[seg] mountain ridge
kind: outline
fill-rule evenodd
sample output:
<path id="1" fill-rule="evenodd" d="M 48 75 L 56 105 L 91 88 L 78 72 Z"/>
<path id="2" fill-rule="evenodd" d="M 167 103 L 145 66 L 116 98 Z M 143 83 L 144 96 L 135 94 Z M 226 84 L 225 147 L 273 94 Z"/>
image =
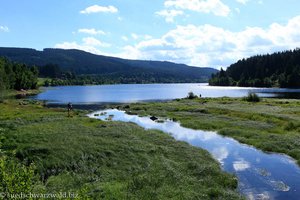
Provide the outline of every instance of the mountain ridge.
<path id="1" fill-rule="evenodd" d="M 166 61 L 157 61 L 133 60 L 107 56 L 93 54 L 91 53 L 76 49 L 66 49 L 46 48 L 41 51 L 31 48 L 5 47 L 0 47 L 0 57 L 6 57 L 12 61 L 24 63 L 28 65 L 44 66 L 48 64 L 53 64 L 58 65 L 61 69 L 73 72 L 78 75 L 97 75 L 113 77 L 139 77 L 137 76 L 146 77 L 153 82 L 162 82 L 158 80 L 168 80 L 176 82 L 205 82 L 210 78 L 211 74 L 215 73 L 219 70 L 207 67 L 204 68 L 174 63 Z"/>

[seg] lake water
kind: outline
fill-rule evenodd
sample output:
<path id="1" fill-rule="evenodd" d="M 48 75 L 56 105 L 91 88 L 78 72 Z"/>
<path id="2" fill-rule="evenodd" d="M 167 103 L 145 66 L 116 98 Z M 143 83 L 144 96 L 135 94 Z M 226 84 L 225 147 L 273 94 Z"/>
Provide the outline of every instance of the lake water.
<path id="1" fill-rule="evenodd" d="M 110 110 L 98 111 L 91 114 L 88 117 L 104 120 L 110 119 L 116 121 L 133 122 L 146 129 L 155 129 L 163 131 L 170 134 L 178 140 L 187 142 L 192 145 L 208 150 L 221 164 L 223 170 L 236 175 L 239 180 L 239 191 L 249 199 L 257 199 L 296 200 L 300 200 L 300 167 L 289 157 L 284 155 L 272 153 L 265 153 L 247 145 L 242 144 L 231 138 L 220 136 L 215 132 L 211 132 L 198 130 L 194 130 L 182 127 L 179 123 L 168 120 L 166 120 L 162 123 L 158 123 L 153 121 L 147 117 L 141 117 L 134 115 L 129 115 L 122 111 L 114 109 L 108 109 Z"/>
<path id="2" fill-rule="evenodd" d="M 275 97 L 296 98 L 300 98 L 300 89 L 289 89 L 267 88 L 252 88 L 230 87 L 217 87 L 209 86 L 206 84 L 123 84 L 119 85 L 108 85 L 86 86 L 64 86 L 43 88 L 45 91 L 31 98 L 39 100 L 45 100 L 50 102 L 48 103 L 64 103 L 71 102 L 74 104 L 90 104 L 110 102 L 115 103 L 125 103 L 141 101 L 168 100 L 178 98 L 183 98 L 187 96 L 188 92 L 193 92 L 197 95 L 201 94 L 202 97 L 221 97 L 225 96 L 230 97 L 241 97 L 245 96 L 250 92 L 256 93 L 262 97 Z"/>

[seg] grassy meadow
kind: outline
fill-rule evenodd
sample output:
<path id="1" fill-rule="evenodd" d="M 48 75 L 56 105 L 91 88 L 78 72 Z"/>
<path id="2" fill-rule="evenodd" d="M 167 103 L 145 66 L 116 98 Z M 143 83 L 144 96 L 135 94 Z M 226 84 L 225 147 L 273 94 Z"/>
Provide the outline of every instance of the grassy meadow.
<path id="1" fill-rule="evenodd" d="M 300 100 L 274 99 L 263 99 L 259 102 L 248 102 L 241 98 L 196 98 L 194 99 L 180 99 L 167 102 L 145 103 L 131 104 L 122 108 L 129 113 L 141 115 L 153 115 L 172 119 L 179 122 L 184 126 L 189 128 L 207 130 L 214 130 L 225 136 L 233 137 L 240 142 L 254 146 L 265 151 L 272 152 L 284 153 L 294 158 L 300 166 Z"/>
<path id="2" fill-rule="evenodd" d="M 208 152 L 191 146 L 186 143 L 177 141 L 167 134 L 154 130 L 146 130 L 132 123 L 112 122 L 104 122 L 86 117 L 87 111 L 74 110 L 71 117 L 67 117 L 66 109 L 56 108 L 45 108 L 41 102 L 26 100 L 5 100 L 0 103 L 0 194 L 6 194 L 28 192 L 40 194 L 49 193 L 71 192 L 78 195 L 78 199 L 242 199 L 236 190 L 237 184 L 236 178 L 232 175 L 222 172 L 219 165 Z M 190 101 L 183 100 L 165 103 L 137 104 L 129 107 L 140 114 L 159 113 L 156 109 L 162 110 L 161 115 L 175 117 L 185 125 L 193 128 L 218 129 L 212 123 L 208 123 L 204 128 L 205 121 L 198 123 L 188 123 L 202 120 L 196 115 L 206 115 L 204 106 L 200 101 Z M 209 101 L 219 106 L 218 102 Z M 251 122 L 244 121 L 246 126 Z M 213 118 L 218 119 L 219 114 Z M 6 200 L 11 198 L 7 195 Z M 179 107 L 175 110 L 175 105 Z M 186 115 L 187 120 L 183 120 Z M 262 121 L 261 126 L 265 125 Z M 204 120 L 209 121 L 206 117 Z"/>

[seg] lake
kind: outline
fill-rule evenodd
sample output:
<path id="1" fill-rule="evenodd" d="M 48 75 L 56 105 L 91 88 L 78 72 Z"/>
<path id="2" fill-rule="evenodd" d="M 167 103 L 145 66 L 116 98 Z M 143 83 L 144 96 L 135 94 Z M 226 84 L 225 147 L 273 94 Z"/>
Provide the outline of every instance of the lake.
<path id="1" fill-rule="evenodd" d="M 142 101 L 167 100 L 178 98 L 183 98 L 187 96 L 188 92 L 193 92 L 197 95 L 201 95 L 203 97 L 212 97 L 212 98 L 225 96 L 230 97 L 241 97 L 245 96 L 250 92 L 255 93 L 262 97 L 296 98 L 300 100 L 300 89 L 267 88 L 254 88 L 232 87 L 223 87 L 209 86 L 205 83 L 190 83 L 186 84 L 131 84 L 109 85 L 83 86 L 68 86 L 48 87 L 43 89 L 45 91 L 31 98 L 39 100 L 45 100 L 51 103 L 60 103 L 62 104 L 70 102 L 74 104 L 86 104 L 109 103 L 126 103 Z"/>
<path id="2" fill-rule="evenodd" d="M 172 135 L 176 140 L 185 141 L 194 146 L 205 149 L 211 153 L 215 159 L 219 161 L 223 169 L 224 170 L 237 176 L 239 181 L 238 190 L 249 199 L 264 199 L 269 200 L 273 199 L 280 200 L 298 200 L 300 196 L 300 168 L 291 158 L 285 155 L 273 153 L 265 153 L 250 146 L 242 144 L 231 138 L 220 136 L 216 132 L 196 130 L 183 127 L 178 123 L 170 120 L 166 120 L 162 123 L 160 123 L 153 121 L 148 117 L 140 117 L 136 115 L 129 115 L 122 111 L 115 109 L 107 109 L 109 110 L 98 111 L 90 114 L 89 117 L 104 120 L 108 120 L 128 122 L 133 122 L 146 129 L 157 129 Z"/>
<path id="3" fill-rule="evenodd" d="M 94 116 L 94 113 L 88 116 L 104 120 L 110 115 L 114 116 L 112 120 L 128 122 L 133 122 L 147 129 L 154 128 L 170 134 L 177 139 L 188 142 L 190 144 L 207 150 L 220 162 L 223 169 L 228 172 L 236 174 L 239 180 L 239 191 L 250 199 L 299 199 L 300 193 L 300 168 L 290 157 L 279 154 L 268 154 L 249 146 L 241 144 L 235 140 L 230 138 L 221 136 L 214 132 L 209 132 L 198 130 L 194 130 L 182 127 L 179 123 L 167 120 L 163 123 L 157 123 L 149 119 L 149 117 L 141 117 L 133 115 L 127 115 L 125 112 L 117 110 L 107 110 L 105 115 Z M 245 96 L 250 92 L 255 93 L 262 97 L 295 98 L 300 100 L 300 89 L 258 88 L 228 87 L 215 87 L 200 83 L 194 84 L 132 84 L 110 85 L 84 86 L 64 86 L 44 88 L 43 92 L 31 98 L 40 100 L 44 100 L 51 104 L 64 104 L 71 102 L 74 104 L 92 104 L 115 103 L 128 103 L 142 101 L 160 101 L 186 97 L 188 92 L 192 92 L 203 97 L 241 97 Z M 98 114 L 104 111 L 97 111 Z"/>

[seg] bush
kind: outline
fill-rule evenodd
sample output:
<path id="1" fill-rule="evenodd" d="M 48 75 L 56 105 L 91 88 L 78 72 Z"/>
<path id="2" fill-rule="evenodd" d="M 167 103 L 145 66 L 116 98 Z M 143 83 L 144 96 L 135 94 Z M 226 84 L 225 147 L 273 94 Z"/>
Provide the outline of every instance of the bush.
<path id="1" fill-rule="evenodd" d="M 259 102 L 262 100 L 260 98 L 257 94 L 253 93 L 249 93 L 248 96 L 244 97 L 244 100 L 250 102 Z"/>
<path id="2" fill-rule="evenodd" d="M 187 98 L 190 99 L 194 99 L 199 97 L 192 92 L 189 92 Z"/>
<path id="3" fill-rule="evenodd" d="M 33 186 L 35 182 L 34 169 L 34 165 L 27 166 L 23 165 L 12 159 L 4 158 L 0 158 L 0 193 L 5 194 L 20 194 L 22 193 L 27 194 L 31 192 L 33 188 Z"/>

